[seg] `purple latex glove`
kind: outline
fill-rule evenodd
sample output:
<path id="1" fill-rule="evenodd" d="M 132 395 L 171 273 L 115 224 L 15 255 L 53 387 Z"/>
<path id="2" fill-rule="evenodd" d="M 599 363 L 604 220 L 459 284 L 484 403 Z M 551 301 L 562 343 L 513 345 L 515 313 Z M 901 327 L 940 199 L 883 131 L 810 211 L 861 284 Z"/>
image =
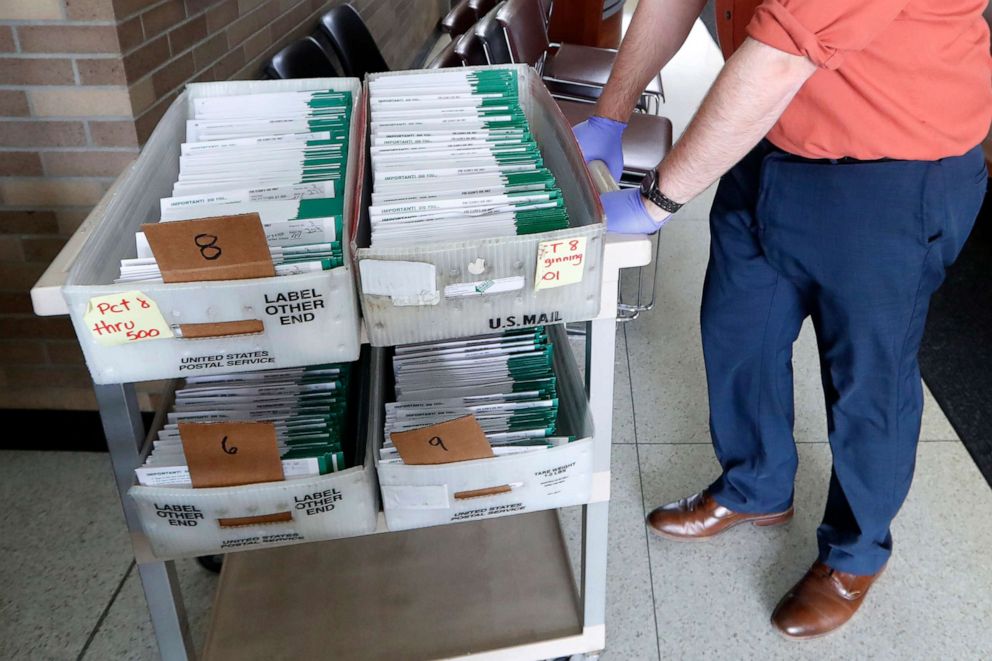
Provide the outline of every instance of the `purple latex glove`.
<path id="1" fill-rule="evenodd" d="M 616 181 L 620 180 L 623 170 L 622 134 L 628 124 L 597 116 L 592 117 L 574 126 L 573 131 L 586 161 L 602 160 Z"/>
<path id="2" fill-rule="evenodd" d="M 630 188 L 621 190 L 604 193 L 601 197 L 606 214 L 607 232 L 635 234 L 651 234 L 658 231 L 671 217 L 668 213 L 662 220 L 656 220 L 649 214 L 639 188 Z"/>

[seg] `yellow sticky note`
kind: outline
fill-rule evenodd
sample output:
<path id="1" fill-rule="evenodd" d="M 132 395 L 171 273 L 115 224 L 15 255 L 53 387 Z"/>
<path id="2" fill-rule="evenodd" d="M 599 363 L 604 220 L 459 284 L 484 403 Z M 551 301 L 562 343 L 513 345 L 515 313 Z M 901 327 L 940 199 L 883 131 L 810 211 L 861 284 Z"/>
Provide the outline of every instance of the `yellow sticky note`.
<path id="1" fill-rule="evenodd" d="M 582 237 L 541 242 L 538 247 L 537 268 L 535 278 L 535 290 L 548 289 L 577 283 L 583 280 L 587 237 Z"/>
<path id="2" fill-rule="evenodd" d="M 87 311 L 83 317 L 89 331 L 97 342 L 104 345 L 111 346 L 156 339 L 173 338 L 174 334 L 154 301 L 140 291 L 131 291 L 100 296 L 90 299 Z"/>

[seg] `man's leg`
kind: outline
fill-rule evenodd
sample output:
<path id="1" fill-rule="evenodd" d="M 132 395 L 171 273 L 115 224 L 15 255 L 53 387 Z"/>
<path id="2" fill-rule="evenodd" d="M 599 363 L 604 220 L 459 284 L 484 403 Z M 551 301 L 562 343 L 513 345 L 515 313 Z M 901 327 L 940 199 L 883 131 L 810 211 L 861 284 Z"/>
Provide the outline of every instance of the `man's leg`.
<path id="1" fill-rule="evenodd" d="M 722 178 L 711 213 L 711 251 L 704 288 L 701 315 L 702 336 L 709 395 L 711 435 L 724 474 L 709 488 L 690 497 L 655 509 L 648 517 L 649 527 L 659 535 L 679 540 L 711 537 L 745 521 L 762 527 L 784 523 L 792 517 L 793 482 L 798 461 L 793 438 L 792 346 L 806 313 L 801 292 L 769 265 L 762 248 L 755 214 L 764 156 L 771 148 L 764 142 Z"/>
<path id="2" fill-rule="evenodd" d="M 817 534 L 821 561 L 835 569 L 859 576 L 879 573 L 892 552 L 890 524 L 907 496 L 913 475 L 923 407 L 923 394 L 917 356 L 931 296 L 943 281 L 945 268 L 957 257 L 979 209 L 985 184 L 980 157 L 975 153 L 925 166 L 922 234 L 917 234 L 919 195 L 906 201 L 909 206 L 889 210 L 891 218 L 883 218 L 884 210 L 863 222 L 877 222 L 883 229 L 873 250 L 853 259 L 854 241 L 846 247 L 840 268 L 825 278 L 812 312 L 819 346 L 833 466 L 825 515 Z M 896 222 L 913 229 L 899 240 L 883 228 Z M 855 239 L 864 248 L 866 241 L 864 228 Z"/>
<path id="3" fill-rule="evenodd" d="M 711 251 L 702 298 L 701 329 L 709 399 L 711 436 L 723 473 L 708 490 L 721 505 L 737 513 L 769 513 L 786 511 L 792 506 L 793 484 L 798 461 L 793 435 L 794 410 L 793 405 L 792 348 L 807 312 L 801 291 L 793 282 L 784 277 L 766 260 L 755 215 L 761 172 L 761 161 L 752 154 L 722 179 L 711 213 Z"/>
<path id="4" fill-rule="evenodd" d="M 813 281 L 812 315 L 817 334 L 828 417 L 829 440 L 833 454 L 833 469 L 825 515 L 818 533 L 820 556 L 805 577 L 783 598 L 771 619 L 777 630 L 790 638 L 811 638 L 835 630 L 854 614 L 891 553 L 890 523 L 906 497 L 913 474 L 922 408 L 922 392 L 917 356 L 930 297 L 942 281 L 945 267 L 955 259 L 974 221 L 984 192 L 984 166 L 979 152 L 934 163 L 890 162 L 834 165 L 783 158 L 775 165 L 774 184 L 763 213 L 769 258 L 781 271 L 801 273 Z"/>

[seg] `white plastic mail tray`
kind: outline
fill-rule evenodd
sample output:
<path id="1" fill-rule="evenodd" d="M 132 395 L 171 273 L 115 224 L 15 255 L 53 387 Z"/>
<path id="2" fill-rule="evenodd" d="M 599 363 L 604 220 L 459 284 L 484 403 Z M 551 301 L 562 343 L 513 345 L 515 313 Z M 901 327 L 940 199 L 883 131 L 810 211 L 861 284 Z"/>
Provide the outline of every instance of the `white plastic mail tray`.
<path id="1" fill-rule="evenodd" d="M 350 245 L 349 227 L 357 210 L 354 192 L 360 180 L 365 125 L 361 83 L 355 78 L 262 81 L 239 81 L 190 84 L 170 107 L 137 158 L 94 213 L 102 213 L 69 273 L 63 293 L 94 383 L 104 384 L 181 377 L 191 374 L 220 373 L 352 361 L 359 357 L 360 322 Z M 168 197 L 178 174 L 179 152 L 195 97 L 320 89 L 352 92 L 353 98 L 349 150 L 344 192 L 344 266 L 323 272 L 257 279 L 167 284 L 115 283 L 121 258 L 135 257 L 135 234 L 142 224 L 159 220 L 159 198 Z M 262 322 L 262 333 L 193 339 L 183 338 L 156 339 L 112 346 L 99 344 L 83 318 L 92 297 L 137 290 L 155 303 L 169 325 L 257 320 Z"/>
<path id="2" fill-rule="evenodd" d="M 156 557 L 164 559 L 231 552 L 369 534 L 376 530 L 379 506 L 371 436 L 367 426 L 376 416 L 369 413 L 383 408 L 385 359 L 382 350 L 374 349 L 364 353 L 355 385 L 359 390 L 350 403 L 357 450 L 364 463 L 338 472 L 315 477 L 230 487 L 208 488 L 189 488 L 132 486 L 127 495 L 136 502 L 143 530 Z M 227 527 L 221 526 L 219 520 L 288 512 L 292 513 L 292 521 Z M 153 425 L 149 438 L 156 437 L 159 428 Z"/>
<path id="3" fill-rule="evenodd" d="M 362 210 L 352 234 L 359 266 L 360 297 L 369 340 L 376 347 L 483 334 L 520 327 L 589 320 L 598 316 L 603 275 L 604 215 L 600 199 L 569 125 L 534 69 L 523 65 L 502 65 L 491 67 L 471 67 L 467 69 L 510 68 L 518 72 L 520 101 L 547 168 L 556 176 L 571 223 L 570 229 L 511 237 L 447 242 L 440 235 L 434 243 L 382 250 L 370 246 L 370 228 L 367 208 L 372 186 L 368 176 L 362 180 Z M 535 291 L 539 244 L 550 241 L 565 241 L 586 238 L 584 274 L 580 282 Z M 478 296 L 448 296 L 452 285 L 474 285 L 483 291 Z M 510 291 L 485 292 L 489 283 L 515 283 Z M 382 76 L 401 76 L 421 71 L 370 74 L 370 82 Z M 371 267 L 363 263 L 374 260 L 379 262 Z"/>
<path id="4" fill-rule="evenodd" d="M 558 378 L 559 398 L 558 434 L 574 435 L 576 440 L 566 445 L 535 452 L 439 465 L 409 465 L 377 462 L 383 509 L 388 530 L 400 530 L 482 519 L 589 503 L 592 496 L 593 452 L 593 424 L 581 378 L 562 325 L 556 325 L 548 329 L 554 345 L 554 370 Z M 461 495 L 504 485 L 512 486 L 509 492 L 466 498 Z M 369 428 L 375 439 L 373 444 L 378 451 L 385 440 L 380 416 L 376 427 L 371 421 Z M 385 379 L 392 378 L 388 367 Z"/>

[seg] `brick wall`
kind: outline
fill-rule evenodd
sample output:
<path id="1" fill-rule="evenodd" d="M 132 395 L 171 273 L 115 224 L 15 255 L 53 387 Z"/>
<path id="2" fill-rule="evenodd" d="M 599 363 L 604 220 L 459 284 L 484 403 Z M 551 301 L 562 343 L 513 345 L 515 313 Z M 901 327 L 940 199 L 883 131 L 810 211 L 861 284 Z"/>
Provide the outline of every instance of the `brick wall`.
<path id="1" fill-rule="evenodd" d="M 338 2 L 318 0 L 118 0 L 119 4 L 134 6 L 134 15 L 119 15 L 118 38 L 124 49 L 123 66 L 129 84 L 130 100 L 135 116 L 136 137 L 140 142 L 146 138 L 187 81 L 209 81 L 256 78 L 270 57 L 284 45 L 313 31 L 320 15 Z M 406 68 L 427 39 L 448 4 L 444 0 L 359 0 L 352 3 L 364 17 L 390 65 L 395 68 Z"/>
<path id="2" fill-rule="evenodd" d="M 1 0 L 0 5 L 0 403 L 7 401 L 14 406 L 44 405 L 47 398 L 63 400 L 88 384 L 85 368 L 68 319 L 32 317 L 28 290 L 93 204 L 98 201 L 115 176 L 136 154 L 131 104 L 122 66 L 112 0 Z"/>
<path id="3" fill-rule="evenodd" d="M 163 114 L 187 82 L 257 78 L 269 57 L 285 44 L 315 30 L 319 15 L 338 2 L 326 0 L 0 0 L 0 407 L 90 408 L 94 405 L 89 378 L 68 319 L 32 317 L 28 290 L 120 171 L 132 160 Z M 429 38 L 448 0 L 356 0 L 352 3 L 362 15 L 391 67 L 408 68 Z"/>

